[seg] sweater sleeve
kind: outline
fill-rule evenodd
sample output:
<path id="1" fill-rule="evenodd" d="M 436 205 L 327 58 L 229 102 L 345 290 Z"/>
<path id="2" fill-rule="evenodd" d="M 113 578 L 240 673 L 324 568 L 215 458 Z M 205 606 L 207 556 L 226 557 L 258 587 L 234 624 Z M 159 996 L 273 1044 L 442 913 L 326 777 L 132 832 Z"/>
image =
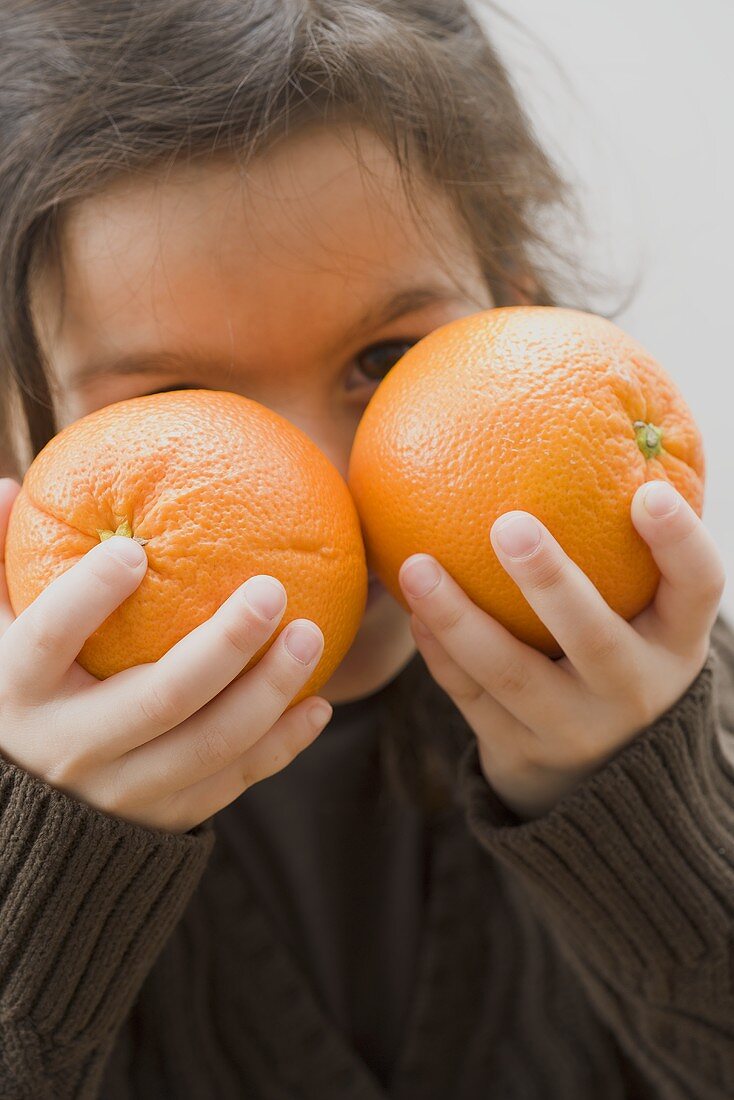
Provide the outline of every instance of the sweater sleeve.
<path id="1" fill-rule="evenodd" d="M 211 819 L 185 834 L 173 834 L 132 824 L 96 809 L 56 789 L 0 757 L 0 1095 L 5 1100 L 61 1100 L 96 1097 L 114 1038 L 203 873 L 214 839 Z"/>
<path id="2" fill-rule="evenodd" d="M 459 791 L 468 827 L 480 845 L 522 881 L 528 901 L 553 934 L 560 952 L 579 976 L 595 1008 L 631 1059 L 666 1100 L 725 1100 L 734 1096 L 734 632 L 720 614 L 715 624 L 705 665 L 691 686 L 668 711 L 542 817 L 524 823 L 503 804 L 481 771 L 475 738 L 466 748 L 459 764 Z"/>

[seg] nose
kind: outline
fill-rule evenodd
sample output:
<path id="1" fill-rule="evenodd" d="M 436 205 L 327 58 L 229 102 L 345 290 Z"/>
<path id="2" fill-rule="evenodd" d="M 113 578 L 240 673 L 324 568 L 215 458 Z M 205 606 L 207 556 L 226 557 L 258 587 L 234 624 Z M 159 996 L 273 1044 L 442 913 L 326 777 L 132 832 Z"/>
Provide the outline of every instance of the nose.
<path id="1" fill-rule="evenodd" d="M 295 410 L 291 407 L 287 410 L 273 409 L 301 430 L 310 438 L 336 468 L 346 482 L 348 471 L 349 459 L 358 421 L 356 417 L 337 417 L 331 409 Z"/>
<path id="2" fill-rule="evenodd" d="M 351 444 L 346 449 L 342 446 L 335 444 L 329 439 L 325 439 L 320 436 L 311 436 L 312 439 L 329 460 L 337 469 L 345 481 L 347 480 L 349 457 L 351 449 Z"/>
<path id="3" fill-rule="evenodd" d="M 320 448 L 326 455 L 339 472 L 344 480 L 347 482 L 349 458 L 349 451 L 346 454 L 341 451 L 337 454 L 331 449 L 321 446 Z"/>

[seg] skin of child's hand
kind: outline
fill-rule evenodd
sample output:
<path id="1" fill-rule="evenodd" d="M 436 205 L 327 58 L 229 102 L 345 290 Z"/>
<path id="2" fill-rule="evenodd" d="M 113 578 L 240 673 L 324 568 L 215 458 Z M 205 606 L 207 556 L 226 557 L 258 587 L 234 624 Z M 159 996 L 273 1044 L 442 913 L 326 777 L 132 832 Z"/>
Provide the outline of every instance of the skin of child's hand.
<path id="1" fill-rule="evenodd" d="M 282 769 L 317 736 L 331 715 L 328 711 L 314 727 L 308 718 L 317 697 L 309 696 L 284 713 L 286 707 L 311 675 L 323 649 L 323 636 L 317 624 L 303 618 L 291 622 L 252 669 L 232 682 L 276 628 L 287 605 L 284 587 L 282 609 L 269 621 L 247 603 L 246 584 L 239 587 L 208 620 L 189 633 L 156 662 L 135 666 L 99 682 L 75 661 L 85 641 L 139 585 L 148 566 L 144 550 L 131 539 L 116 536 L 98 544 L 46 588 L 16 619 L 9 601 L 4 568 L 0 563 L 0 754 L 37 777 L 102 811 L 138 824 L 176 833 L 187 831 L 230 803 L 251 785 Z M 19 487 L 12 479 L 0 479 L 0 559 L 3 563 L 8 518 Z M 305 664 L 291 654 L 285 644 L 294 631 L 317 637 L 317 650 Z M 128 549 L 137 554 L 138 564 L 128 564 L 117 555 Z"/>
<path id="2" fill-rule="evenodd" d="M 630 622 L 615 613 L 541 522 L 526 512 L 507 512 L 493 523 L 489 536 L 496 555 L 532 607 L 557 640 L 565 655 L 556 660 L 523 643 L 477 606 L 434 557 L 414 553 L 401 567 L 400 584 L 410 605 L 412 634 L 432 676 L 452 699 L 476 735 L 482 772 L 505 805 L 523 821 L 540 817 L 664 713 L 686 692 L 704 666 L 725 582 L 724 565 L 711 536 L 689 503 L 665 481 L 651 481 L 638 488 L 631 504 L 631 519 L 659 566 L 661 578 L 653 601 Z M 510 530 L 509 517 L 523 517 L 530 531 Z M 431 577 L 421 577 L 421 570 L 433 564 L 436 584 L 428 590 Z M 511 557 L 513 536 L 521 555 Z M 532 550 L 533 529 L 540 539 Z"/>

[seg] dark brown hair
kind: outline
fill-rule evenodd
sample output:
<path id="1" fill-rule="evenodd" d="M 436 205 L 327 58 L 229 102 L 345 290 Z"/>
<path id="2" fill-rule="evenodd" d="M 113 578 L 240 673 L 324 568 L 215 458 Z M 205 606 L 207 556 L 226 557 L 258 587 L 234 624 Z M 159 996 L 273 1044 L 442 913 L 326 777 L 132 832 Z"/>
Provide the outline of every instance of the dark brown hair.
<path id="1" fill-rule="evenodd" d="M 6 0 L 0 7 L 0 352 L 0 473 L 20 476 L 30 460 L 57 431 L 51 372 L 33 327 L 29 292 L 34 272 L 55 257 L 60 270 L 59 233 L 64 210 L 122 176 L 166 167 L 182 159 L 232 154 L 244 163 L 307 120 L 351 119 L 372 129 L 394 153 L 409 198 L 417 169 L 448 194 L 470 234 L 495 303 L 580 304 L 565 298 L 560 272 L 566 261 L 543 233 L 549 210 L 576 212 L 576 200 L 539 143 L 494 47 L 464 0 L 145 0 L 64 0 Z M 414 677 L 426 681 L 418 655 L 395 681 L 385 762 L 398 787 L 425 806 L 440 804 L 444 757 L 431 749 L 414 695 Z"/>

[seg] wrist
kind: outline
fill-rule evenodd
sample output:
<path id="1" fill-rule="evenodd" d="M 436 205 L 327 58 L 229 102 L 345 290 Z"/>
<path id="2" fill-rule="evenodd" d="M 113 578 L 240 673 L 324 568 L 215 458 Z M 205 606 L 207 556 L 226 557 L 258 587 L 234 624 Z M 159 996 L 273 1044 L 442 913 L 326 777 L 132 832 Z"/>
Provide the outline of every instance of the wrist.
<path id="1" fill-rule="evenodd" d="M 561 772 L 550 768 L 527 764 L 510 772 L 503 772 L 491 758 L 489 751 L 478 740 L 478 754 L 481 771 L 488 784 L 505 807 L 523 823 L 542 817 L 547 813 L 590 774 L 589 769 L 579 769 Z"/>

